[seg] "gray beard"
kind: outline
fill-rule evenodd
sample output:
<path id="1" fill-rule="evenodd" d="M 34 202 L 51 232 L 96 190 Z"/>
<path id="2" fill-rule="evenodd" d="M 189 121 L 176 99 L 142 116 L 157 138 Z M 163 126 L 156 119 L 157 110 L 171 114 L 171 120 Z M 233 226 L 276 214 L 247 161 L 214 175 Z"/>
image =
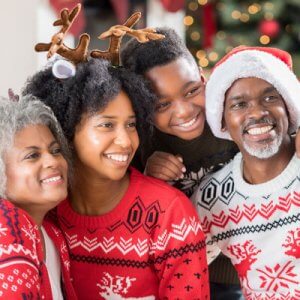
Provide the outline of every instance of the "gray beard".
<path id="1" fill-rule="evenodd" d="M 278 135 L 277 135 L 275 139 L 271 142 L 259 148 L 250 147 L 247 143 L 243 142 L 244 149 L 245 149 L 247 153 L 259 159 L 267 159 L 273 156 L 278 153 L 279 150 L 283 140 L 283 134 L 281 133 Z"/>

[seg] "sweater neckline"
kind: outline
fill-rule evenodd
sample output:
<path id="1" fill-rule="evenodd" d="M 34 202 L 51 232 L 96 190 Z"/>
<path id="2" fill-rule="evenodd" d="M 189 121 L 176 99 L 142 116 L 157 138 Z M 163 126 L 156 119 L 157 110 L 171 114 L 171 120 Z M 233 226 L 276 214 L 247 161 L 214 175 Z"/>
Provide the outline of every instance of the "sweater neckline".
<path id="1" fill-rule="evenodd" d="M 237 190 L 243 194 L 254 196 L 268 195 L 290 184 L 291 181 L 299 174 L 300 166 L 300 159 L 294 154 L 292 158 L 281 174 L 270 180 L 266 182 L 259 184 L 250 184 L 245 181 L 243 177 L 243 163 L 242 154 L 239 152 L 235 157 L 233 161 L 233 177 L 236 184 Z"/>
<path id="2" fill-rule="evenodd" d="M 72 223 L 74 223 L 80 226 L 92 228 L 103 228 L 108 226 L 112 224 L 117 220 L 121 218 L 125 213 L 127 213 L 130 206 L 134 199 L 131 195 L 136 195 L 136 191 L 138 188 L 138 178 L 139 172 L 130 166 L 129 170 L 130 172 L 129 177 L 130 175 L 129 185 L 124 195 L 121 200 L 116 206 L 116 207 L 109 212 L 102 215 L 98 215 L 94 216 L 84 215 L 80 214 L 73 209 L 70 203 L 69 199 L 67 199 L 60 204 L 58 208 L 59 214 L 65 217 Z"/>

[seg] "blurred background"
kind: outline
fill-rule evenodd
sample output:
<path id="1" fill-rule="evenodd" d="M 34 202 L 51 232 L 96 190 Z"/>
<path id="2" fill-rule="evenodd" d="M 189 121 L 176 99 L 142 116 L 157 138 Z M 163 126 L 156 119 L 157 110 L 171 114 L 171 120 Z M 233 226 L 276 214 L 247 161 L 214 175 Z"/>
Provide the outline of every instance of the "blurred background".
<path id="1" fill-rule="evenodd" d="M 82 3 L 82 11 L 75 21 L 65 42 L 70 47 L 75 47 L 79 36 L 82 32 L 88 32 L 91 37 L 91 43 L 89 49 L 96 49 L 105 50 L 108 46 L 108 41 L 96 39 L 100 34 L 114 24 L 122 24 L 134 11 L 141 11 L 143 16 L 135 28 L 162 26 L 169 26 L 175 29 L 186 42 L 188 47 L 201 67 L 205 68 L 207 73 L 221 57 L 234 47 L 240 45 L 274 46 L 288 51 L 292 54 L 294 61 L 294 71 L 300 78 L 300 0 L 270 0 L 266 1 L 244 0 L 29 0 L 23 1 L 15 0 L 1 2 L 0 19 L 1 45 L 0 50 L 0 95 L 6 96 L 8 87 L 13 88 L 15 92 L 19 93 L 27 78 L 47 63 L 45 52 L 39 53 L 34 52 L 34 45 L 39 42 L 50 43 L 51 36 L 59 31 L 59 27 L 52 27 L 53 22 L 58 18 L 60 10 L 65 7 L 72 8 L 78 3 Z"/>

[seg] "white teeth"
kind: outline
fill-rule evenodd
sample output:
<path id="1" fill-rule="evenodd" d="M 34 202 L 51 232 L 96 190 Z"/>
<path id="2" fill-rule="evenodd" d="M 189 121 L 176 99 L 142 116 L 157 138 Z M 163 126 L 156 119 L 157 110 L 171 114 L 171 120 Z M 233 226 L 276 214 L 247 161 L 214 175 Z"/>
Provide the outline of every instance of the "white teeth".
<path id="1" fill-rule="evenodd" d="M 265 127 L 253 128 L 252 128 L 246 131 L 251 135 L 257 135 L 266 133 L 270 131 L 273 127 L 271 126 L 263 126 Z"/>
<path id="2" fill-rule="evenodd" d="M 108 158 L 116 161 L 123 162 L 127 161 L 129 157 L 129 155 L 112 154 L 111 154 L 107 154 L 107 156 Z"/>
<path id="3" fill-rule="evenodd" d="M 54 182 L 58 181 L 63 177 L 59 176 L 55 176 L 57 177 L 52 177 L 41 181 L 44 183 Z"/>
<path id="4" fill-rule="evenodd" d="M 197 117 L 195 117 L 195 118 L 188 122 L 180 124 L 179 126 L 182 127 L 189 127 L 193 125 L 196 121 Z"/>

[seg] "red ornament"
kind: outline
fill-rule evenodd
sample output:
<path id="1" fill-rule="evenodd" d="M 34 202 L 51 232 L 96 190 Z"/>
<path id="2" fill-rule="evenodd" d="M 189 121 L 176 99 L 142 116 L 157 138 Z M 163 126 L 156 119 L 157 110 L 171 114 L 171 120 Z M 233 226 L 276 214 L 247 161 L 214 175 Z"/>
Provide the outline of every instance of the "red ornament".
<path id="1" fill-rule="evenodd" d="M 183 0 L 161 0 L 161 3 L 165 9 L 169 12 L 176 12 L 184 8 L 185 4 L 185 1 Z"/>
<path id="2" fill-rule="evenodd" d="M 280 29 L 280 25 L 279 25 L 278 21 L 274 20 L 264 20 L 260 22 L 259 26 L 259 30 L 262 35 L 266 35 L 272 38 L 276 37 L 279 33 Z"/>

